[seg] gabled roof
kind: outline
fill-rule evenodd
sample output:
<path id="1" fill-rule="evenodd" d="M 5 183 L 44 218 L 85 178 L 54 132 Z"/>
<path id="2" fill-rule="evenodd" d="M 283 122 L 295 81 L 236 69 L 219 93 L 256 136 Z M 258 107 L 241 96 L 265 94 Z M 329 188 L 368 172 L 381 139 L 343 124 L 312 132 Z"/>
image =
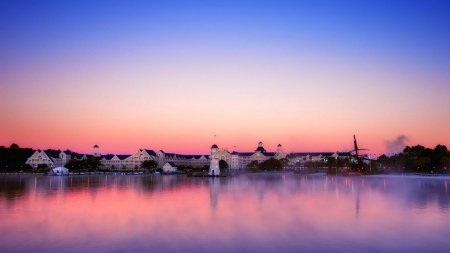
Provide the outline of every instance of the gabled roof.
<path id="1" fill-rule="evenodd" d="M 111 154 L 107 154 L 109 155 L 104 155 L 101 157 L 107 160 L 110 160 L 115 156 Z"/>
<path id="2" fill-rule="evenodd" d="M 156 153 L 152 150 L 147 149 L 143 149 L 144 151 L 148 153 L 148 154 L 152 156 L 156 156 Z"/>
<path id="3" fill-rule="evenodd" d="M 262 153 L 266 153 L 266 150 L 262 147 L 258 147 L 255 151 L 255 152 L 260 151 Z"/>
<path id="4" fill-rule="evenodd" d="M 232 151 L 234 152 L 230 155 L 246 156 L 250 156 L 254 154 L 256 152 L 240 152 Z"/>
<path id="5" fill-rule="evenodd" d="M 120 160 L 124 160 L 129 157 L 131 156 L 129 155 L 116 155 Z"/>
<path id="6" fill-rule="evenodd" d="M 300 156 L 320 156 L 318 155 L 325 156 L 331 156 L 336 153 L 336 152 L 303 152 L 299 153 L 294 153 L 295 155 Z M 338 152 L 337 153 L 338 156 L 347 156 L 351 154 L 348 152 Z"/>
<path id="7" fill-rule="evenodd" d="M 199 159 L 203 156 L 206 157 L 206 155 L 185 155 L 183 156 L 187 159 Z"/>
<path id="8" fill-rule="evenodd" d="M 176 163 L 171 162 L 167 162 L 170 166 L 175 167 L 176 167 L 178 166 L 174 164 Z"/>
<path id="9" fill-rule="evenodd" d="M 85 155 L 83 154 L 73 154 L 72 157 L 72 159 L 79 159 L 77 160 L 83 159 L 81 158 Z"/>
<path id="10" fill-rule="evenodd" d="M 45 150 L 44 153 L 49 157 L 55 158 L 59 158 L 59 155 L 61 151 L 51 150 Z"/>

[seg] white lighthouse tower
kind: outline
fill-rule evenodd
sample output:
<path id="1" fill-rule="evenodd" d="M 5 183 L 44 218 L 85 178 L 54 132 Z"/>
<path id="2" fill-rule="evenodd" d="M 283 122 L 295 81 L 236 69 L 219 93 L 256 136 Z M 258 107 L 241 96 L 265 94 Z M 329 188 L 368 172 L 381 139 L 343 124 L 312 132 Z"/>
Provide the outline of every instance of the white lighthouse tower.
<path id="1" fill-rule="evenodd" d="M 101 155 L 100 150 L 98 145 L 95 145 L 93 148 L 92 153 L 91 151 L 91 155 L 93 155 L 95 157 L 100 157 Z"/>
<path id="2" fill-rule="evenodd" d="M 209 171 L 208 175 L 220 175 L 219 158 L 218 150 L 218 146 L 215 144 L 213 144 L 211 148 L 210 164 Z"/>

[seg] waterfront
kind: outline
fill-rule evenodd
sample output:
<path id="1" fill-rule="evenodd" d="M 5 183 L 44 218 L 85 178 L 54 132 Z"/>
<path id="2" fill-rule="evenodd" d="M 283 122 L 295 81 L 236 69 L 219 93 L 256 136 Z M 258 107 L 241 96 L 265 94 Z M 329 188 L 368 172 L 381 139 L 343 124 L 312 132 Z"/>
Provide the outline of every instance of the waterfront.
<path id="1" fill-rule="evenodd" d="M 191 178 L 181 175 L 156 176 L 152 175 L 82 175 L 76 176 L 0 175 L 0 252 L 231 252 L 406 252 L 445 251 L 450 245 L 450 199 L 448 191 L 449 177 L 435 178 L 389 176 L 371 176 L 353 177 L 283 174 L 245 174 L 232 178 Z"/>

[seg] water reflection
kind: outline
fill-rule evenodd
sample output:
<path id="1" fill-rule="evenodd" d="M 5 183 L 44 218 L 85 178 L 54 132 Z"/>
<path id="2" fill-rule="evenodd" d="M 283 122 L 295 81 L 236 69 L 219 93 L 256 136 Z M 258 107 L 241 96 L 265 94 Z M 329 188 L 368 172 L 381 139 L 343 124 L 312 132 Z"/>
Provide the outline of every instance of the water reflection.
<path id="1" fill-rule="evenodd" d="M 141 252 L 146 251 L 169 252 L 242 252 L 246 251 L 269 252 L 322 252 L 401 251 L 418 252 L 443 250 L 450 245 L 447 241 L 449 214 L 448 178 L 392 177 L 351 177 L 309 176 L 289 174 L 249 174 L 231 178 L 190 178 L 183 176 L 117 176 L 113 175 L 52 177 L 16 175 L 0 176 L 0 252 L 48 252 L 56 250 L 66 252 L 93 251 L 100 252 Z"/>

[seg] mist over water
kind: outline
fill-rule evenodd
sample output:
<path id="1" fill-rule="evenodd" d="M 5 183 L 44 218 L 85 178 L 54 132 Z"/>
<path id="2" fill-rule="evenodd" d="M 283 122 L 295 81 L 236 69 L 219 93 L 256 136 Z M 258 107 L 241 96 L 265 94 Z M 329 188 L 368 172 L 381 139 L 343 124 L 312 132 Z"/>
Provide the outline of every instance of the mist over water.
<path id="1" fill-rule="evenodd" d="M 62 177 L 13 175 L 0 175 L 0 252 L 221 252 L 408 252 L 445 251 L 450 245 L 448 238 L 450 231 L 450 200 L 448 190 L 449 178 L 433 178 L 390 176 L 353 177 L 283 174 L 246 174 L 231 178 L 189 178 L 182 176 L 73 176 Z"/>

